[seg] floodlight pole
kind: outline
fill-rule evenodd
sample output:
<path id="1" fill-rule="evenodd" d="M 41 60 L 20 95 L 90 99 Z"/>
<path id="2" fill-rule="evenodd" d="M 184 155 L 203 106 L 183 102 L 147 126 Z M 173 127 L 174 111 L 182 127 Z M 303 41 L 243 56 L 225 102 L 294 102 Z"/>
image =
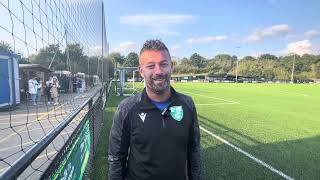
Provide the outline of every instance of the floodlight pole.
<path id="1" fill-rule="evenodd" d="M 135 72 L 137 71 L 133 71 L 133 90 L 135 87 Z"/>
<path id="2" fill-rule="evenodd" d="M 105 23 L 104 25 L 105 22 L 103 21 L 105 20 L 104 17 L 104 4 L 102 1 L 102 38 L 101 53 L 101 63 L 102 61 L 101 70 L 101 78 L 103 83 L 104 81 L 104 58 L 103 60 L 104 55 L 103 51 L 104 51 L 104 27 Z M 99 66 L 99 62 L 98 60 L 98 64 Z"/>
<path id="3" fill-rule="evenodd" d="M 238 82 L 238 65 L 239 61 L 238 63 L 238 58 L 237 56 L 236 69 L 236 82 Z M 238 49 L 241 47 L 239 46 L 235 47 Z"/>
<path id="4" fill-rule="evenodd" d="M 294 52 L 293 57 L 292 68 L 291 79 L 291 83 L 294 83 L 294 77 L 293 79 L 294 74 L 295 62 L 295 54 Z"/>

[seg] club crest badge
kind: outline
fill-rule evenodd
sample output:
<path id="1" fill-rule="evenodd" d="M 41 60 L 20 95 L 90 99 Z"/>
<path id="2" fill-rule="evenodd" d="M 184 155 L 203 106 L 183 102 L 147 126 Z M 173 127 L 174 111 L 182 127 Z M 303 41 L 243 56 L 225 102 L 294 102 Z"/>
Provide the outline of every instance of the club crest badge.
<path id="1" fill-rule="evenodd" d="M 181 121 L 183 117 L 183 110 L 182 106 L 174 106 L 170 107 L 170 114 L 174 120 L 175 119 L 177 121 Z"/>

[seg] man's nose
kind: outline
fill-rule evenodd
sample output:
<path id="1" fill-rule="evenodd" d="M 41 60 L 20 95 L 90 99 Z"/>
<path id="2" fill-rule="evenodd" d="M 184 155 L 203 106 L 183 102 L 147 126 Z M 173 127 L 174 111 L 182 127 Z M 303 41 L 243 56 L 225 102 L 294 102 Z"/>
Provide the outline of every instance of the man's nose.
<path id="1" fill-rule="evenodd" d="M 156 65 L 155 68 L 155 72 L 153 73 L 158 74 L 162 74 L 163 72 L 163 71 L 160 65 Z"/>

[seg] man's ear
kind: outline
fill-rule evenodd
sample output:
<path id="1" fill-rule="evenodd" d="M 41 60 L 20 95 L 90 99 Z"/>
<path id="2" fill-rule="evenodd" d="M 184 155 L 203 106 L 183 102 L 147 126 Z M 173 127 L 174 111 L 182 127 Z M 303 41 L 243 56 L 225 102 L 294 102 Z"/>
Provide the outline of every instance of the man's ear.
<path id="1" fill-rule="evenodd" d="M 144 77 L 143 72 L 141 66 L 139 66 L 138 69 L 140 74 L 143 79 Z"/>

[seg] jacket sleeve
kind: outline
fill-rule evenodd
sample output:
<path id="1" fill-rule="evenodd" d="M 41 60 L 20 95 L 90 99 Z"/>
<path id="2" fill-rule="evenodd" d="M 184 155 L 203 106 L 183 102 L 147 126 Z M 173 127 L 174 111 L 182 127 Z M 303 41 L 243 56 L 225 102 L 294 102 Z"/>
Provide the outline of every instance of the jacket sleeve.
<path id="1" fill-rule="evenodd" d="M 193 107 L 193 120 L 190 131 L 189 141 L 188 146 L 187 161 L 188 174 L 189 180 L 200 180 L 201 178 L 201 166 L 200 137 L 200 132 L 196 109 L 194 104 L 192 101 Z"/>
<path id="2" fill-rule="evenodd" d="M 108 163 L 109 161 L 109 180 L 123 180 L 126 178 L 127 160 L 129 144 L 130 133 L 128 119 L 128 108 L 124 106 L 124 103 L 120 103 L 116 112 L 114 116 L 113 122 L 110 133 L 109 138 Z"/>

